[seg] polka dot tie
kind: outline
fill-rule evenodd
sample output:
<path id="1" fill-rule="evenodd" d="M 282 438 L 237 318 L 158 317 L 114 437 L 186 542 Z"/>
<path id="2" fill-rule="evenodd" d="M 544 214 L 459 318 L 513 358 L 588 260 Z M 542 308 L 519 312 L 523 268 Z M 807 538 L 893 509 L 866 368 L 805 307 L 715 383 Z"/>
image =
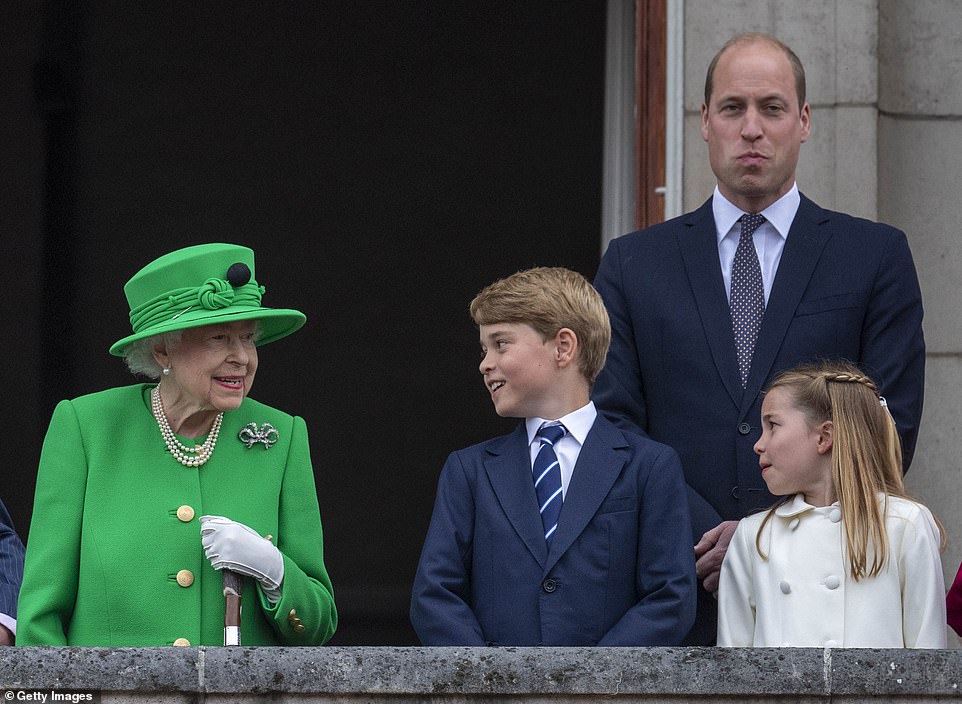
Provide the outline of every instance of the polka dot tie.
<path id="1" fill-rule="evenodd" d="M 730 307 L 739 373 L 742 386 L 746 387 L 756 341 L 765 310 L 764 290 L 759 261 L 753 240 L 753 234 L 765 220 L 764 216 L 757 214 L 744 214 L 741 219 L 741 231 L 732 266 L 730 300 Z"/>

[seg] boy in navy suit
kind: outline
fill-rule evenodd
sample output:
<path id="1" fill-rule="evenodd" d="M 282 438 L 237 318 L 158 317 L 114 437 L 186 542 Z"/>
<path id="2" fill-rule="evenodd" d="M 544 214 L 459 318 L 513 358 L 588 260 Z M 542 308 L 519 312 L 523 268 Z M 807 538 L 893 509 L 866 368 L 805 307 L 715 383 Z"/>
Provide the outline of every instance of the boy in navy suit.
<path id="1" fill-rule="evenodd" d="M 666 646 L 680 644 L 694 621 L 696 587 L 685 485 L 678 456 L 669 447 L 616 428 L 597 413 L 589 398 L 592 383 L 603 366 L 610 340 L 610 323 L 600 296 L 580 274 L 561 268 L 537 268 L 515 274 L 486 287 L 470 304 L 471 315 L 479 328 L 483 356 L 480 369 L 498 415 L 525 419 L 513 433 L 450 454 L 440 477 L 435 507 L 414 582 L 411 621 L 423 645 Z"/>

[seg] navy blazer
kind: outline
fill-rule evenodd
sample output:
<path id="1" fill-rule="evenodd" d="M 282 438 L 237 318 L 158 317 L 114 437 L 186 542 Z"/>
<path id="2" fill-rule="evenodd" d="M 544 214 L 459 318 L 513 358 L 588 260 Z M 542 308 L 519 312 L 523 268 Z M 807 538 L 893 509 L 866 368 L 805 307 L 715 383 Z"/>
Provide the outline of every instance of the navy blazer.
<path id="1" fill-rule="evenodd" d="M 18 596 L 22 579 L 23 570 L 24 548 L 22 543 L 14 529 L 12 521 L 2 501 L 0 501 L 0 612 L 15 619 Z"/>
<path id="2" fill-rule="evenodd" d="M 411 607 L 411 621 L 423 645 L 674 645 L 681 642 L 694 620 L 696 587 L 688 510 L 683 500 L 684 482 L 676 452 L 663 445 L 616 428 L 599 414 L 586 438 L 571 479 L 550 551 L 545 542 L 532 478 L 530 452 L 524 422 L 512 433 L 451 454 L 442 470 L 434 510 L 415 579 Z"/>
<path id="3" fill-rule="evenodd" d="M 595 282 L 610 314 L 613 337 L 606 365 L 595 386 L 593 398 L 599 409 L 621 427 L 638 429 L 679 452 L 688 486 L 695 538 L 722 521 L 737 519 L 773 503 L 761 476 L 753 446 L 760 435 L 761 389 L 779 372 L 805 361 L 843 358 L 855 363 L 879 383 L 902 438 L 906 468 L 914 450 L 922 408 L 925 352 L 922 330 L 922 301 L 916 272 L 905 234 L 889 226 L 822 209 L 803 196 L 786 241 L 759 334 L 746 389 L 741 388 L 727 297 L 721 272 L 711 200 L 692 213 L 613 240 L 602 260 Z"/>

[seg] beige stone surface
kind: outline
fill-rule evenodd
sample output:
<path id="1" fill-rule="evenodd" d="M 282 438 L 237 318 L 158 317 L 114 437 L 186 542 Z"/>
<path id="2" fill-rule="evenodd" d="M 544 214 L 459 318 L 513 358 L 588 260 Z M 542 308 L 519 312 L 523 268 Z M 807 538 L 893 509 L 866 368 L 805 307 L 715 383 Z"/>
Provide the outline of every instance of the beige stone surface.
<path id="1" fill-rule="evenodd" d="M 446 704 L 528 702 L 535 704 L 573 704 L 604 701 L 664 703 L 697 701 L 714 704 L 741 702 L 932 702 L 958 698 L 962 653 L 954 651 L 893 649 L 745 648 L 663 648 L 549 647 L 493 648 L 471 647 L 417 648 L 411 647 L 239 648 L 207 647 L 199 648 L 0 648 L 0 690 L 93 690 L 105 693 L 104 701 L 117 702 L 324 702 L 328 704 L 358 704 L 362 702 Z"/>
<path id="2" fill-rule="evenodd" d="M 878 0 L 845 0 L 836 3 L 836 19 L 835 32 L 837 51 L 837 63 L 834 70 L 835 76 L 837 101 L 846 104 L 876 104 L 878 97 Z"/>
<path id="3" fill-rule="evenodd" d="M 800 191 L 823 207 L 834 210 L 839 209 L 836 200 L 836 137 L 837 107 L 816 107 L 812 114 L 812 130 L 810 138 L 802 145 L 796 176 Z"/>
<path id="4" fill-rule="evenodd" d="M 962 405 L 959 401 L 959 391 L 962 387 L 962 356 L 931 356 L 927 359 L 925 408 L 915 458 L 905 481 L 910 493 L 929 507 L 942 522 L 948 539 L 948 544 L 942 558 L 947 588 L 950 585 L 962 560 L 962 455 L 958 442 L 962 434 Z M 962 646 L 962 641 L 949 629 L 949 644 L 955 648 Z"/>
<path id="5" fill-rule="evenodd" d="M 835 209 L 847 212 L 857 216 L 875 220 L 878 216 L 877 193 L 878 133 L 878 112 L 874 106 L 839 106 L 835 111 L 834 135 L 835 149 L 833 162 L 835 186 Z"/>
<path id="6" fill-rule="evenodd" d="M 714 55 L 729 37 L 739 32 L 754 31 L 771 32 L 773 27 L 773 10 L 771 0 L 726 0 L 722 2 L 690 1 L 685 3 L 684 58 L 685 111 L 698 111 L 703 101 L 705 76 L 708 65 Z"/>
<path id="7" fill-rule="evenodd" d="M 962 158 L 962 121 L 920 120 L 882 116 L 879 125 L 879 218 L 904 230 L 908 235 L 919 274 L 926 314 L 925 330 L 928 352 L 940 354 L 962 352 L 962 262 L 960 230 L 962 223 L 962 192 L 957 175 Z M 962 456 L 962 438 L 958 438 L 958 452 Z"/>
<path id="8" fill-rule="evenodd" d="M 836 2 L 832 0 L 808 0 L 804 2 L 772 1 L 772 25 L 766 29 L 791 47 L 799 57 L 806 69 L 807 99 L 811 104 L 826 105 L 836 103 L 836 66 L 838 62 L 838 52 L 836 30 Z"/>
<path id="9" fill-rule="evenodd" d="M 962 116 L 962 92 L 959 79 L 962 70 L 962 3 L 957 0 L 879 0 L 879 107 L 886 113 L 949 116 Z"/>
<path id="10" fill-rule="evenodd" d="M 708 148 L 701 135 L 700 128 L 700 113 L 686 114 L 685 119 L 683 199 L 683 211 L 688 212 L 697 208 L 712 194 L 716 181 L 708 162 Z"/>
<path id="11" fill-rule="evenodd" d="M 872 106 L 820 106 L 812 110 L 812 135 L 802 147 L 797 174 L 799 189 L 823 207 L 875 220 L 877 214 L 876 187 L 877 140 L 877 112 Z"/>
<path id="12" fill-rule="evenodd" d="M 806 67 L 808 102 L 817 105 L 831 105 L 838 102 L 854 104 L 875 103 L 877 94 L 878 9 L 875 0 L 810 0 L 800 3 L 795 0 L 729 0 L 725 2 L 690 2 L 685 4 L 685 110 L 697 110 L 703 100 L 704 77 L 709 61 L 727 38 L 739 32 L 758 31 L 772 33 L 794 49 Z"/>
<path id="13" fill-rule="evenodd" d="M 925 407 L 916 459 L 906 481 L 910 490 L 930 506 L 943 522 L 949 541 L 942 560 L 947 585 L 951 583 L 962 557 L 962 409 L 957 391 L 962 387 L 962 261 L 959 250 L 958 226 L 962 219 L 962 199 L 956 175 L 962 155 L 962 90 L 957 77 L 962 65 L 962 3 L 921 0 L 915 3 L 880 2 L 880 106 L 883 112 L 879 122 L 879 216 L 907 232 L 918 269 L 926 313 L 924 326 L 928 350 Z M 949 630 L 949 646 L 962 648 L 962 640 Z"/>

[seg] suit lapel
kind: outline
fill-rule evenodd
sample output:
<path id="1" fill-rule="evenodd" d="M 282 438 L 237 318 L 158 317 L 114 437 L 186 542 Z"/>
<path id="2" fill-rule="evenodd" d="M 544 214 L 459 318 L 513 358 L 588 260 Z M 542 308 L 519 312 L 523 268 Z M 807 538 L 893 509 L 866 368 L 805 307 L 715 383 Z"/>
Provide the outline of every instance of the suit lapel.
<path id="1" fill-rule="evenodd" d="M 624 450 L 627 446 L 623 434 L 599 414 L 587 436 L 576 463 L 561 512 L 557 529 L 550 548 L 544 568 L 545 573 L 551 570 L 560 558 L 584 530 L 622 472 L 627 456 Z"/>
<path id="2" fill-rule="evenodd" d="M 770 372 L 801 298 L 807 287 L 829 236 L 829 228 L 821 226 L 830 219 L 828 213 L 801 195 L 801 203 L 786 240 L 752 359 L 752 365 L 741 406 L 742 417 L 748 413 Z"/>
<path id="3" fill-rule="evenodd" d="M 741 404 L 743 393 L 739 376 L 732 329 L 730 311 L 719 261 L 717 236 L 710 198 L 702 207 L 692 213 L 684 222 L 685 229 L 676 236 L 685 265 L 688 281 L 695 298 L 702 324 L 716 369 L 736 408 Z"/>
<path id="4" fill-rule="evenodd" d="M 531 459 L 525 426 L 522 422 L 514 432 L 500 445 L 488 448 L 489 457 L 484 459 L 485 470 L 503 511 L 520 538 L 540 565 L 544 566 L 547 555 L 547 547 L 531 474 Z"/>

